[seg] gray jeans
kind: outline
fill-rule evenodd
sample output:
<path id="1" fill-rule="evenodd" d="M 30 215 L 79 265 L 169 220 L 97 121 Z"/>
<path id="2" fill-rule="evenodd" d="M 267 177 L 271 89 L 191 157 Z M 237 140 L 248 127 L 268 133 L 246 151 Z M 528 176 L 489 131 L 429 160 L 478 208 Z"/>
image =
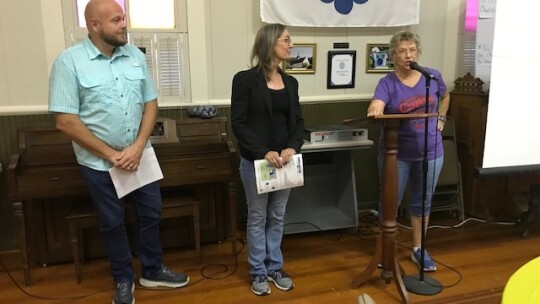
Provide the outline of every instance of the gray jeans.
<path id="1" fill-rule="evenodd" d="M 266 275 L 270 272 L 282 269 L 283 265 L 283 258 L 281 250 L 281 244 L 283 233 L 285 212 L 288 198 L 290 193 L 290 189 L 281 190 L 268 193 L 257 194 L 254 163 L 241 157 L 239 171 L 245 192 L 248 210 L 247 224 L 248 262 L 250 265 L 250 276 Z"/>

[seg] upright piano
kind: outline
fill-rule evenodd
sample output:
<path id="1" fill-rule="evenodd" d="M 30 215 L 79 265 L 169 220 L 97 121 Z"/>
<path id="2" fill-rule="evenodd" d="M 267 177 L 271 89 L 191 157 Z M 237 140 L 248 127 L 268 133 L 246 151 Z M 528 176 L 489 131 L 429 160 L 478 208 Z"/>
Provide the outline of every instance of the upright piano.
<path id="1" fill-rule="evenodd" d="M 71 260 L 70 241 L 65 217 L 76 204 L 89 204 L 88 188 L 77 163 L 69 138 L 53 126 L 28 127 L 18 130 L 18 138 L 19 152 L 11 157 L 7 174 L 9 189 L 9 198 L 13 206 L 15 230 L 19 241 L 20 255 L 25 284 L 29 286 L 31 282 L 30 271 L 32 264 L 46 264 Z M 215 117 L 210 119 L 182 118 L 174 123 L 178 140 L 156 141 L 153 145 L 164 176 L 160 183 L 163 196 L 172 196 L 183 191 L 192 191 L 202 203 L 200 210 L 201 239 L 203 243 L 220 242 L 234 235 L 236 223 L 236 198 L 237 156 L 232 142 L 227 139 L 226 117 Z M 165 230 L 162 223 L 161 235 L 163 248 L 174 247 L 178 239 L 174 225 L 169 225 Z M 94 241 L 97 248 L 101 244 L 98 239 Z M 93 248 L 99 253 L 103 250 Z"/>

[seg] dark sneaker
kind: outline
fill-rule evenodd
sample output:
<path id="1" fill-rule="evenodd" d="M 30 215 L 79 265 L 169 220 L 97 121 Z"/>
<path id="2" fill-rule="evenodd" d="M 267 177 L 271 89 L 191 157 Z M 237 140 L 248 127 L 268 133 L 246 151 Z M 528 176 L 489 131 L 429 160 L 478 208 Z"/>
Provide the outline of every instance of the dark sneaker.
<path id="1" fill-rule="evenodd" d="M 268 278 L 267 276 L 268 281 L 273 282 L 278 289 L 286 291 L 290 290 L 294 288 L 294 284 L 292 280 L 289 276 L 288 274 L 281 270 L 277 270 L 269 273 Z"/>
<path id="2" fill-rule="evenodd" d="M 135 286 L 134 282 L 130 281 L 125 281 L 121 282 L 117 282 L 116 284 L 116 288 L 114 296 L 112 302 L 112 304 L 134 304 L 135 300 L 133 294 L 135 287 Z"/>
<path id="3" fill-rule="evenodd" d="M 436 270 L 436 266 L 426 250 L 424 250 L 424 271 L 427 272 L 432 272 Z M 411 257 L 412 261 L 418 265 L 419 268 L 420 266 L 421 257 L 421 253 L 420 249 L 416 249 L 418 250 L 413 250 Z"/>
<path id="4" fill-rule="evenodd" d="M 188 284 L 189 278 L 186 274 L 182 273 L 176 273 L 171 270 L 166 266 L 162 265 L 160 269 L 154 272 L 155 273 L 146 274 L 139 279 L 140 284 L 145 287 L 163 287 L 176 288 L 184 286 Z"/>
<path id="5" fill-rule="evenodd" d="M 267 278 L 265 275 L 258 275 L 254 277 L 253 278 L 251 288 L 252 292 L 257 295 L 260 296 L 265 296 L 270 294 L 271 290 L 268 283 Z"/>

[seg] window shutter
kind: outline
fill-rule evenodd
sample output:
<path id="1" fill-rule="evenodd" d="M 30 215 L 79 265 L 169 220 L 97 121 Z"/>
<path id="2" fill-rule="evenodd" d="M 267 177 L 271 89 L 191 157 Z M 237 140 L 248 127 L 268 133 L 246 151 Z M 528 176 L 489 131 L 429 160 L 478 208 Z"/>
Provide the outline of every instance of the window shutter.
<path id="1" fill-rule="evenodd" d="M 130 43 L 145 49 L 146 60 L 149 71 L 154 79 L 154 83 L 158 91 L 160 102 L 161 105 L 178 103 L 186 100 L 186 93 L 183 88 L 184 84 L 184 61 L 182 49 L 183 48 L 181 34 L 175 33 L 152 33 L 132 31 L 130 35 Z"/>
<path id="2" fill-rule="evenodd" d="M 156 86 L 156 81 L 157 77 L 156 75 L 155 51 L 155 44 L 151 34 L 142 34 L 136 33 L 138 34 L 130 35 L 130 43 L 140 48 L 144 49 L 145 56 L 148 69 L 149 73 L 151 74 Z"/>
<path id="3" fill-rule="evenodd" d="M 476 33 L 466 31 L 463 35 L 463 53 L 462 68 L 463 70 L 461 74 L 465 74 L 469 72 L 474 75 L 475 73 L 475 68 L 476 64 L 475 60 L 476 56 L 475 57 L 476 49 Z"/>
<path id="4" fill-rule="evenodd" d="M 156 34 L 157 48 L 157 63 L 159 67 L 158 76 L 160 95 L 164 97 L 171 96 L 183 96 L 182 85 L 183 81 L 182 76 L 182 57 L 180 51 L 182 48 L 178 34 L 158 33 L 160 34 Z"/>

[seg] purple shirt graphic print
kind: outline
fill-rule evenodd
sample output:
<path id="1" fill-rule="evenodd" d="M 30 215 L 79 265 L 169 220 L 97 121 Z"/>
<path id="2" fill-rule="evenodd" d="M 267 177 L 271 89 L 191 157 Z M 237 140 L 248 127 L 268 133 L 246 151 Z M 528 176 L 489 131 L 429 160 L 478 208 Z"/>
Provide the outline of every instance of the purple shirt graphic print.
<path id="1" fill-rule="evenodd" d="M 425 77 L 421 76 L 419 80 L 413 87 L 409 87 L 403 84 L 394 72 L 388 74 L 380 80 L 375 90 L 374 99 L 382 100 L 385 104 L 384 114 L 420 114 L 425 113 L 426 103 L 426 95 Z M 410 161 L 423 160 L 424 153 L 425 118 L 419 119 L 404 119 L 400 121 L 397 160 Z M 441 133 L 437 130 L 437 117 L 428 118 L 428 128 L 427 159 L 431 160 L 439 157 L 443 154 Z M 431 80 L 430 85 L 428 101 L 428 105 L 429 113 L 436 113 L 438 109 L 438 96 L 442 96 L 446 93 L 447 88 L 439 72 L 432 69 L 428 69 L 439 81 Z M 384 132 L 381 127 L 379 146 L 379 152 L 384 153 Z"/>

